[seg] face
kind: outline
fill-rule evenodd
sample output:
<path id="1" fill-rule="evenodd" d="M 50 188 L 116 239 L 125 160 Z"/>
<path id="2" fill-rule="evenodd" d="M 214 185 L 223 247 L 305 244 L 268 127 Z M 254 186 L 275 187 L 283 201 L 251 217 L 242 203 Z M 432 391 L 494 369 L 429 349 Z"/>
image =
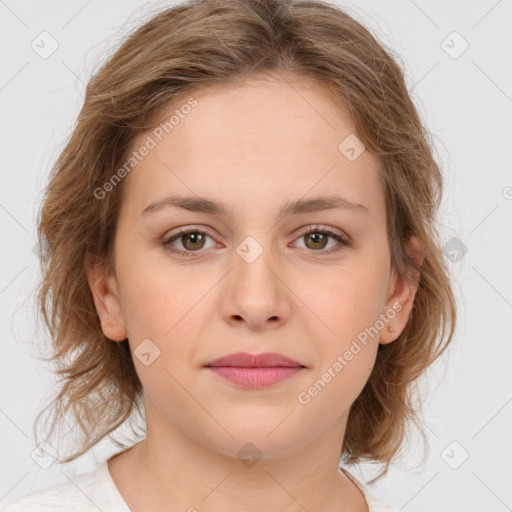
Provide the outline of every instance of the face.
<path id="1" fill-rule="evenodd" d="M 148 429 L 177 429 L 216 451 L 233 455 L 248 440 L 270 457 L 300 449 L 336 424 L 342 434 L 351 405 L 370 376 L 379 343 L 391 343 L 405 326 L 415 292 L 391 272 L 386 226 L 384 189 L 377 173 L 378 159 L 354 145 L 353 138 L 338 146 L 356 130 L 349 119 L 335 108 L 327 92 L 318 85 L 298 80 L 293 83 L 262 81 L 230 89 L 212 89 L 193 95 L 197 103 L 171 130 L 145 133 L 133 145 L 134 152 L 148 142 L 148 134 L 155 143 L 127 177 L 115 241 L 115 278 L 100 272 L 87 271 L 105 336 L 113 340 L 129 339 L 135 366 L 144 388 Z M 235 352 L 281 354 L 304 366 L 283 380 L 257 388 L 231 382 L 204 365 Z M 193 199 L 179 207 L 177 197 Z M 332 199 L 327 205 L 315 198 Z M 204 198 L 220 207 L 215 210 Z"/>

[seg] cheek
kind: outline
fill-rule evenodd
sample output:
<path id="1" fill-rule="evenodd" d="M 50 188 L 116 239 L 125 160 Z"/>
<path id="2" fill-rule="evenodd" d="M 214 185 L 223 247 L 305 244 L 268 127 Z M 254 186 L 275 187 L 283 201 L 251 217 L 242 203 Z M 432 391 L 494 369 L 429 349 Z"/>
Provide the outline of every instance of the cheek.
<path id="1" fill-rule="evenodd" d="M 192 279 L 184 272 L 179 272 L 174 268 L 172 273 L 167 269 L 141 263 L 137 268 L 134 261 L 134 271 L 126 273 L 123 291 L 123 313 L 128 330 L 130 347 L 133 355 L 134 365 L 145 391 L 162 414 L 172 414 L 164 411 L 170 403 L 179 410 L 190 406 L 190 398 L 184 390 L 183 385 L 190 388 L 191 366 L 200 355 L 201 348 L 197 342 L 197 336 L 211 325 L 211 314 L 208 310 L 208 293 L 218 280 L 216 276 Z M 200 410 L 194 410 L 198 420 L 204 421 Z M 183 418 L 174 418 L 173 421 L 178 425 Z"/>
<path id="2" fill-rule="evenodd" d="M 190 399 L 179 384 L 186 382 L 190 377 L 190 364 L 197 349 L 191 340 L 201 329 L 201 311 L 200 302 L 208 290 L 207 286 L 201 287 L 193 286 L 186 280 L 178 275 L 164 279 L 162 275 L 153 270 L 145 273 L 140 272 L 131 274 L 125 283 L 124 294 L 123 314 L 128 327 L 130 345 L 136 370 L 147 394 L 158 407 L 164 396 L 164 402 L 180 406 L 186 407 Z"/>
<path id="3" fill-rule="evenodd" d="M 342 411 L 347 411 L 364 387 L 372 371 L 378 348 L 378 331 L 375 326 L 381 312 L 384 281 L 378 272 L 355 271 L 350 267 L 333 274 L 327 279 L 315 282 L 323 292 L 316 294 L 304 287 L 303 293 L 308 295 L 304 301 L 315 314 L 314 322 L 317 327 L 309 332 L 317 358 L 317 363 L 306 384 L 301 389 L 296 400 L 304 407 L 304 414 L 321 415 L 327 423 L 336 420 Z"/>
<path id="4" fill-rule="evenodd" d="M 341 350 L 327 358 L 318 373 L 312 374 L 308 383 L 300 389 L 297 398 L 298 405 L 297 412 L 297 417 L 310 418 L 322 418 L 322 425 L 329 426 L 347 417 L 352 405 L 363 389 L 367 382 L 372 370 L 376 355 L 377 345 L 353 345 L 349 343 L 345 350 Z M 316 428 L 312 423 L 311 429 Z M 309 421 L 302 422 L 307 425 Z"/>
<path id="5" fill-rule="evenodd" d="M 130 258 L 120 258 L 118 262 L 118 273 L 122 288 L 122 305 L 124 318 L 129 332 L 135 338 L 155 338 L 164 343 L 188 324 L 197 321 L 197 314 L 201 310 L 200 303 L 208 293 L 209 289 L 215 284 L 215 276 L 199 275 L 195 278 L 189 270 L 183 270 L 166 257 L 165 249 L 139 250 L 132 247 L 125 254 L 131 254 Z"/>
<path id="6" fill-rule="evenodd" d="M 360 265 L 341 267 L 315 279 L 315 287 L 311 287 L 312 281 L 308 279 L 298 293 L 313 314 L 310 324 L 314 323 L 317 327 L 310 333 L 318 359 L 317 371 L 311 380 L 320 379 L 318 386 L 329 388 L 318 402 L 335 400 L 344 402 L 344 406 L 349 406 L 363 388 L 372 370 L 378 348 L 379 334 L 379 316 L 383 311 L 386 283 L 386 269 L 384 263 L 373 260 Z"/>
<path id="7" fill-rule="evenodd" d="M 333 340 L 328 346 L 333 344 L 339 349 L 339 344 L 343 345 L 343 341 L 356 336 L 359 332 L 374 325 L 380 314 L 385 303 L 385 294 L 387 283 L 385 266 L 380 262 L 374 260 L 363 263 L 346 265 L 332 268 L 328 272 L 310 277 L 297 282 L 294 288 L 295 292 L 308 307 L 313 317 L 323 325 L 322 331 L 326 334 L 325 338 Z"/>

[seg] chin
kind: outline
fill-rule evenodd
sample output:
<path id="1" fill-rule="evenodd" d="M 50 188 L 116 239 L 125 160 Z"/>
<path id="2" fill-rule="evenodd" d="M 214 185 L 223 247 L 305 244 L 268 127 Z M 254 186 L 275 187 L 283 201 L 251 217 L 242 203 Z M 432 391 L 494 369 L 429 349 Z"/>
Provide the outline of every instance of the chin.
<path id="1" fill-rule="evenodd" d="M 305 437 L 304 429 L 296 425 L 291 432 L 290 425 L 286 425 L 287 420 L 283 421 L 288 413 L 282 415 L 278 422 L 261 422 L 257 424 L 231 423 L 228 429 L 231 436 L 222 429 L 222 437 L 209 438 L 206 443 L 211 449 L 230 457 L 238 458 L 243 462 L 246 456 L 248 460 L 271 459 L 282 457 L 294 452 L 308 443 L 309 436 Z M 218 429 L 214 431 L 209 430 L 207 434 L 219 434 Z"/>

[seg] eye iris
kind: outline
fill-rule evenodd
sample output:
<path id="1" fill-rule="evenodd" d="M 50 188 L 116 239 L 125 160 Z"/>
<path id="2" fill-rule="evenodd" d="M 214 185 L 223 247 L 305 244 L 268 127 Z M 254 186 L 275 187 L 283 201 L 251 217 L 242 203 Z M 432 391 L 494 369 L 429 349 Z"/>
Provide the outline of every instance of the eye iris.
<path id="1" fill-rule="evenodd" d="M 195 232 L 185 233 L 181 235 L 183 241 L 183 245 L 187 250 L 201 249 L 204 244 L 205 235 L 201 233 Z M 192 248 L 186 241 L 190 240 L 192 238 Z M 198 247 L 194 244 L 198 244 L 199 242 L 200 246 Z"/>
<path id="2" fill-rule="evenodd" d="M 309 248 L 313 249 L 320 249 L 325 248 L 328 237 L 329 236 L 324 234 L 318 233 L 309 233 L 306 235 L 306 239 L 313 239 L 313 243 L 315 246 Z"/>

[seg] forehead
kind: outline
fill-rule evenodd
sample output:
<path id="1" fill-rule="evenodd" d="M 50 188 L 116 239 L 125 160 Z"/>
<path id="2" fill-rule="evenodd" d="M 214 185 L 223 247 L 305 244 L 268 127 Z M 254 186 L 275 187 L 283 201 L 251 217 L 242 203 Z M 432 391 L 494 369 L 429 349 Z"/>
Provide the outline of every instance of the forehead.
<path id="1" fill-rule="evenodd" d="M 132 145 L 131 151 L 136 151 L 150 140 L 152 147 L 130 172 L 124 185 L 127 189 L 124 195 L 129 209 L 140 213 L 149 203 L 170 194 L 180 194 L 216 197 L 238 209 L 256 208 L 275 202 L 281 204 L 283 199 L 294 199 L 309 195 L 324 195 L 338 192 L 351 201 L 367 204 L 371 203 L 375 213 L 382 213 L 384 206 L 383 189 L 377 171 L 379 164 L 378 159 L 365 150 L 352 162 L 340 148 L 346 140 L 353 141 L 355 129 L 350 119 L 333 101 L 327 88 L 315 82 L 261 80 L 234 87 L 220 87 L 208 88 L 183 99 L 183 103 L 176 102 L 167 112 L 163 112 L 160 126 L 140 135 Z"/>

